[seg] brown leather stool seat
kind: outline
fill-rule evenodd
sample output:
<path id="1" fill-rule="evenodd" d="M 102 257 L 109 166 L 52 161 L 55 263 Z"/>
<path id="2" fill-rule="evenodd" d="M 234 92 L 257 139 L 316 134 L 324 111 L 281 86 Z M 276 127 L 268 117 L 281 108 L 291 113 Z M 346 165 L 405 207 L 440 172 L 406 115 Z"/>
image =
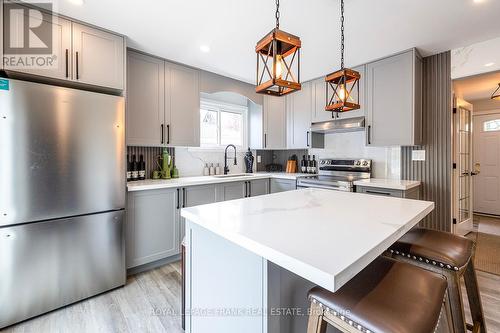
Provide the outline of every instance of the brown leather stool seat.
<path id="1" fill-rule="evenodd" d="M 311 308 L 319 303 L 319 308 L 345 323 L 361 332 L 429 333 L 434 331 L 438 324 L 447 286 L 446 279 L 441 275 L 421 269 L 412 265 L 387 258 L 378 258 L 335 293 L 330 292 L 320 287 L 316 287 L 310 290 Z M 321 328 L 314 328 L 322 324 L 323 319 L 317 322 L 317 326 L 310 317 L 310 324 L 308 332 L 321 332 Z"/>
<path id="2" fill-rule="evenodd" d="M 470 239 L 445 232 L 419 228 L 410 231 L 396 242 L 390 249 L 393 252 L 398 255 L 405 255 L 412 259 L 422 261 L 450 269 L 458 271 L 467 264 L 472 255 L 474 244 Z"/>

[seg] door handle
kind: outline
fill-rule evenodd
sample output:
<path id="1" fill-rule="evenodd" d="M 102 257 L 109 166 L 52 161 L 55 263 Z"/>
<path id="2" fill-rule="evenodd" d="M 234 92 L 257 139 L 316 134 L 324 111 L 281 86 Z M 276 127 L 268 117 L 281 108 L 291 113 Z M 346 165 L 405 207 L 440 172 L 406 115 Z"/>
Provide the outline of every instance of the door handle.
<path id="1" fill-rule="evenodd" d="M 67 48 L 65 51 L 65 77 L 68 78 L 69 78 L 69 51 Z"/>
<path id="2" fill-rule="evenodd" d="M 161 144 L 165 143 L 164 142 L 164 124 L 161 124 Z"/>
<path id="3" fill-rule="evenodd" d="M 267 135 L 265 132 L 264 137 L 264 148 L 267 148 Z"/>
<path id="4" fill-rule="evenodd" d="M 170 144 L 170 126 L 171 125 L 167 124 L 167 144 Z"/>
<path id="5" fill-rule="evenodd" d="M 307 147 L 311 146 L 309 144 L 309 136 L 310 132 L 308 131 L 307 130 L 306 137 L 306 143 Z"/>
<path id="6" fill-rule="evenodd" d="M 77 50 L 76 55 L 76 60 L 75 58 L 76 66 L 76 80 L 79 80 L 79 53 Z"/>
<path id="7" fill-rule="evenodd" d="M 368 125 L 367 131 L 368 143 L 370 146 L 371 142 L 371 125 Z"/>

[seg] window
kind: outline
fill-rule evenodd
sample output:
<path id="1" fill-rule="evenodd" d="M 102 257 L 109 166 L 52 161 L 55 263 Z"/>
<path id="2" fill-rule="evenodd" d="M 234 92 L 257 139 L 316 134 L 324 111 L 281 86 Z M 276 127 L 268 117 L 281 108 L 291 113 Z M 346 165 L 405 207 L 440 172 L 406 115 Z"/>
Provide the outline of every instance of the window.
<path id="1" fill-rule="evenodd" d="M 201 147 L 211 147 L 215 148 L 232 144 L 240 148 L 246 147 L 246 126 L 247 108 L 243 106 L 228 104 L 216 101 L 202 99 L 200 103 L 200 143 Z"/>
<path id="2" fill-rule="evenodd" d="M 500 119 L 494 119 L 496 120 L 487 121 L 483 123 L 483 130 L 486 131 L 500 131 Z"/>

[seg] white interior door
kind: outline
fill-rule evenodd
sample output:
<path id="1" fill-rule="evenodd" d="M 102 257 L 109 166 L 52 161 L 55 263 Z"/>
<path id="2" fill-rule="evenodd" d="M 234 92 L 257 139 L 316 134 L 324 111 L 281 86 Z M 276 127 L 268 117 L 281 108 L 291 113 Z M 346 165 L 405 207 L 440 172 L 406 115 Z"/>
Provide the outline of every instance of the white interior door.
<path id="1" fill-rule="evenodd" d="M 454 139 L 454 148 L 453 146 L 455 166 L 453 171 L 454 177 L 454 233 L 464 235 L 473 230 L 472 185 L 472 120 L 472 105 L 464 101 L 457 101 L 457 113 L 454 113 L 454 129 L 453 133 Z"/>
<path id="2" fill-rule="evenodd" d="M 474 179 L 474 211 L 494 215 L 500 215 L 500 112 L 495 114 L 481 115 L 474 116 L 474 160 L 476 171 L 480 171 Z"/>

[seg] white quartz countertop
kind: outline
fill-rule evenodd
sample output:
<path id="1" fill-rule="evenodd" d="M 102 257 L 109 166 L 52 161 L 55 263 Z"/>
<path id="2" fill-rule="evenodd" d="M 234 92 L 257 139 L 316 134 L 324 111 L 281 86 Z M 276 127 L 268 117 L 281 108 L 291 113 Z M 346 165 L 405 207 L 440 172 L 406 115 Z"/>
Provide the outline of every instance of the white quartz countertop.
<path id="1" fill-rule="evenodd" d="M 295 180 L 298 177 L 307 175 L 308 174 L 294 173 L 276 173 L 258 172 L 247 176 L 226 177 L 208 176 L 184 177 L 164 180 L 160 179 L 150 179 L 139 181 L 128 182 L 127 187 L 128 191 L 136 191 L 169 188 L 174 188 L 188 186 L 211 184 L 242 181 L 259 179 L 272 178 Z"/>
<path id="2" fill-rule="evenodd" d="M 333 292 L 337 290 L 372 261 L 434 209 L 434 202 L 375 196 L 365 194 L 307 188 L 298 190 L 186 208 L 181 210 L 181 215 L 190 221 L 298 275 Z"/>
<path id="3" fill-rule="evenodd" d="M 365 179 L 354 181 L 354 185 L 368 187 L 383 188 L 401 190 L 408 190 L 417 187 L 421 185 L 421 181 L 406 180 L 388 179 L 384 179 L 373 178 L 369 179 Z"/>

